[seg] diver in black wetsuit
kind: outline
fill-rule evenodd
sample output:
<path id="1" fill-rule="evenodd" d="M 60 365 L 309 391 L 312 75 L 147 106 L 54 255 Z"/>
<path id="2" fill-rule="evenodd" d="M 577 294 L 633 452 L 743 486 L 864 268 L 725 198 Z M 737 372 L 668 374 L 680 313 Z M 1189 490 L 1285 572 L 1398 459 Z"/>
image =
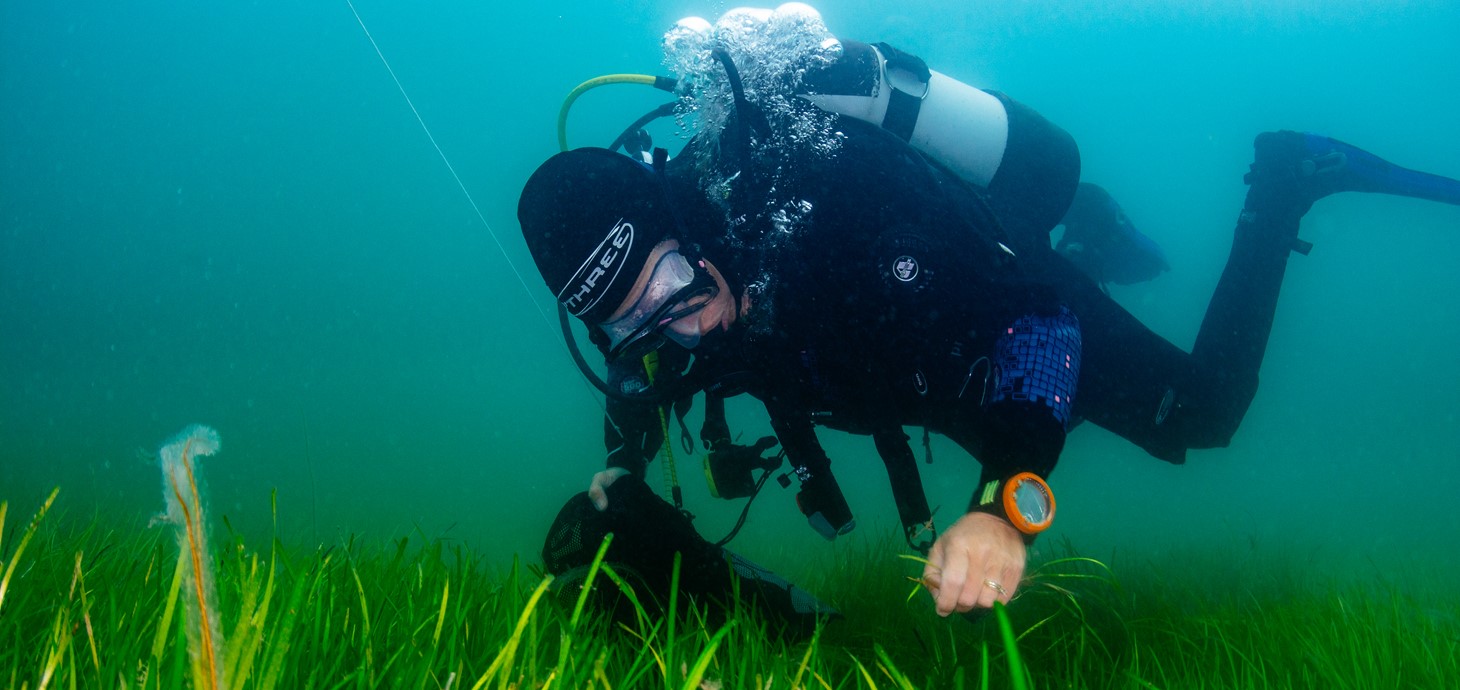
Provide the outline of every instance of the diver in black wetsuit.
<path id="1" fill-rule="evenodd" d="M 1054 497 L 1044 480 L 1056 465 L 1070 424 L 1082 418 L 1114 431 L 1167 462 L 1183 462 L 1186 449 L 1227 445 L 1252 399 L 1288 255 L 1308 248 L 1297 236 L 1299 220 L 1315 200 L 1339 191 L 1382 191 L 1460 204 L 1460 183 L 1395 167 L 1336 140 L 1290 132 L 1261 134 L 1229 262 L 1189 355 L 1145 328 L 1048 243 L 1047 234 L 1072 198 L 1079 164 L 1067 135 L 1003 95 L 993 94 L 1007 115 L 1007 146 L 992 179 L 975 185 L 937 156 L 920 149 L 917 124 L 867 124 L 850 115 L 839 122 L 840 147 L 834 155 L 754 161 L 732 127 L 698 136 L 676 159 L 653 166 L 600 149 L 579 149 L 549 158 L 526 184 L 518 208 L 525 239 L 544 278 L 565 310 L 587 323 L 609 366 L 609 466 L 561 517 L 546 551 L 551 569 L 572 566 L 566 545 L 583 541 L 575 525 L 593 521 L 594 511 L 623 515 L 619 495 L 639 494 L 644 469 L 668 427 L 657 413 L 702 388 L 716 397 L 746 391 L 761 400 L 800 484 L 797 502 L 813 527 L 830 539 L 851 529 L 855 522 L 813 428 L 817 425 L 874 436 L 894 480 L 907 480 L 904 426 L 915 424 L 950 437 L 979 460 L 983 474 L 968 511 L 932 543 L 925 578 L 941 615 L 1009 601 L 1023 574 L 1026 544 L 1053 519 Z M 677 530 L 677 538 L 711 571 L 735 559 Z M 905 527 L 928 512 L 916 497 L 898 503 Z M 657 371 L 644 371 L 643 355 L 658 355 Z M 775 170 L 774 185 L 755 170 Z M 729 442 L 715 429 L 706 442 Z"/>

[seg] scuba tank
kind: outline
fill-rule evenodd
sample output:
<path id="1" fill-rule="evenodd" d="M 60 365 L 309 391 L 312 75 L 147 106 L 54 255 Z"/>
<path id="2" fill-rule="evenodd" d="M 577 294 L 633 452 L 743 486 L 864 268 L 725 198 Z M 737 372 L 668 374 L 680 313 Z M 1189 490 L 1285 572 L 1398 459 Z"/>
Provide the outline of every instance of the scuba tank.
<path id="1" fill-rule="evenodd" d="M 992 208 L 1021 249 L 1048 243 L 1048 232 L 1059 223 L 1074 196 L 1079 179 L 1080 164 L 1078 148 L 1070 135 L 1030 108 L 1000 93 L 981 90 L 929 69 L 922 60 L 884 43 L 874 45 L 843 40 L 841 54 L 835 61 L 806 75 L 801 96 L 821 109 L 878 125 L 898 136 L 963 180 L 985 190 Z"/>

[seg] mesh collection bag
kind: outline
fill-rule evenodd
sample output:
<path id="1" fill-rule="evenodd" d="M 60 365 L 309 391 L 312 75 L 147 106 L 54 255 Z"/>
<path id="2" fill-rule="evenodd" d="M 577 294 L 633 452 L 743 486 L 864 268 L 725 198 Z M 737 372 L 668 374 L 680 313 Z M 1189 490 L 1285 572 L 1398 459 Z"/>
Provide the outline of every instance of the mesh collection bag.
<path id="1" fill-rule="evenodd" d="M 585 492 L 575 495 L 566 503 L 551 526 L 542 554 L 547 571 L 558 576 L 557 597 L 566 604 L 577 599 L 585 575 L 604 537 L 611 532 L 615 536 L 604 559 L 631 585 L 640 603 L 653 614 L 659 613 L 671 587 L 675 553 L 680 554 L 680 590 L 720 615 L 737 605 L 755 607 L 772 620 L 785 623 L 797 631 L 811 631 L 818 617 L 835 617 L 837 612 L 775 574 L 700 537 L 687 516 L 654 493 L 643 481 L 628 475 L 608 487 L 608 510 L 598 512 Z M 633 611 L 614 586 L 601 580 L 595 584 L 595 602 L 619 620 L 632 619 Z"/>

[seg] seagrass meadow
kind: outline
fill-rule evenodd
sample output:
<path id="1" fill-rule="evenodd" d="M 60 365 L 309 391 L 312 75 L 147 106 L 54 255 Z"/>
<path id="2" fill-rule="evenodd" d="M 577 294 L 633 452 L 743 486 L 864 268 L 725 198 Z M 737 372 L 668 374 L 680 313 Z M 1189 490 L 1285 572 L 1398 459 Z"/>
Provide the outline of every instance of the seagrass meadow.
<path id="1" fill-rule="evenodd" d="M 555 514 L 605 466 L 604 401 L 573 364 L 517 220 L 523 183 L 557 149 L 561 106 L 577 86 L 605 75 L 665 75 L 664 33 L 688 14 L 713 20 L 737 4 L 716 0 L 395 1 L 247 2 L 0 0 L 0 689 L 535 688 L 976 688 L 1460 688 L 1460 399 L 1460 207 L 1374 194 L 1338 194 L 1316 202 L 1298 233 L 1313 251 L 1290 256 L 1256 397 L 1228 447 L 1192 450 L 1178 467 L 1089 422 L 1071 429 L 1051 480 L 1059 517 L 1035 543 L 1017 601 L 977 620 L 939 618 L 916 582 L 883 463 L 869 438 L 818 430 L 859 527 L 831 543 L 809 528 L 791 490 L 768 481 L 730 547 L 844 613 L 803 636 L 742 610 L 718 617 L 681 595 L 608 620 L 592 602 L 620 591 L 621 573 L 601 567 L 587 593 L 546 578 L 538 555 Z M 837 38 L 894 44 L 950 78 L 1017 99 L 1069 133 L 1080 147 L 1080 177 L 1111 192 L 1133 226 L 1163 251 L 1171 269 L 1147 283 L 1109 285 L 1110 298 L 1175 346 L 1190 351 L 1230 252 L 1257 132 L 1286 129 L 1329 135 L 1404 166 L 1460 180 L 1459 4 L 1453 0 L 1063 0 L 1056 2 L 821 0 L 812 3 Z M 569 147 L 604 145 L 670 96 L 626 81 L 580 94 L 564 124 Z M 951 526 L 978 484 L 979 464 L 946 438 L 907 428 L 938 528 Z M 697 530 L 711 542 L 730 532 L 746 502 L 714 499 L 676 423 L 677 479 Z M 727 401 L 729 426 L 744 444 L 772 433 L 764 406 L 740 395 Z M 678 154 L 697 120 L 667 117 L 647 127 L 654 143 Z M 666 497 L 667 458 L 657 458 L 645 481 Z M 703 418 L 699 402 L 685 419 L 692 436 Z"/>
<path id="2" fill-rule="evenodd" d="M 809 636 L 794 636 L 744 610 L 712 621 L 693 601 L 670 599 L 671 615 L 613 622 L 595 613 L 579 591 L 558 591 L 530 562 L 491 567 L 462 545 L 404 537 L 386 545 L 353 539 L 327 545 L 245 540 L 223 524 L 209 559 L 216 572 L 222 638 L 216 677 L 209 675 L 190 636 L 183 571 L 191 567 L 166 530 L 130 527 L 77 509 L 53 492 L 31 520 L 0 507 L 0 684 L 14 688 L 901 688 L 1450 688 L 1460 677 L 1460 599 L 1446 574 L 1412 572 L 1401 581 L 1317 579 L 1280 554 L 1269 554 L 1267 574 L 1238 587 L 1222 553 L 1097 561 L 1062 544 L 1059 555 L 1034 565 L 1016 602 L 974 622 L 933 617 L 908 575 L 919 571 L 887 543 L 863 543 L 843 556 L 869 564 L 811 583 L 847 616 L 824 624 Z M 599 569 L 591 588 L 627 586 L 607 567 Z"/>

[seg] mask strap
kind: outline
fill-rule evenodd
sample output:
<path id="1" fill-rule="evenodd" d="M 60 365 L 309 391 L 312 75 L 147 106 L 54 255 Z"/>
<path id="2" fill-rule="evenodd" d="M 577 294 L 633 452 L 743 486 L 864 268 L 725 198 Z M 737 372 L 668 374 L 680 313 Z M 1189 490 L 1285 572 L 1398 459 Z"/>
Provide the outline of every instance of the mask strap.
<path id="1" fill-rule="evenodd" d="M 674 200 L 674 196 L 666 172 L 666 167 L 668 159 L 668 151 L 661 147 L 654 147 L 652 154 L 652 166 L 660 185 L 662 194 L 669 209 L 674 225 L 674 237 L 680 244 L 679 253 L 687 259 L 693 268 L 699 268 L 702 258 L 699 245 L 689 240 L 684 221 Z"/>

